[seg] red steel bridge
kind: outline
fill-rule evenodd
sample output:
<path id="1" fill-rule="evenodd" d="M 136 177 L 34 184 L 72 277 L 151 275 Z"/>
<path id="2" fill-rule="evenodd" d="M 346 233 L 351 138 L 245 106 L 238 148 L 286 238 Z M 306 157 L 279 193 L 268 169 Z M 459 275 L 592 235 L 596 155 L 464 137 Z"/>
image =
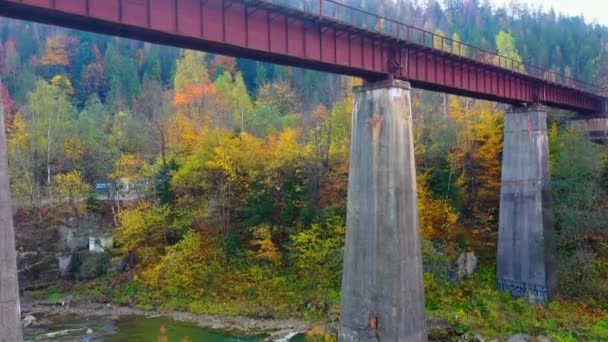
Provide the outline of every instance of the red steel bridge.
<path id="1" fill-rule="evenodd" d="M 586 114 L 606 113 L 608 104 L 601 89 L 593 85 L 524 63 L 349 6 L 334 0 L 0 0 L 0 15 L 181 47 L 360 77 L 370 80 L 393 78 L 409 81 L 413 87 L 518 105 L 536 103 Z"/>

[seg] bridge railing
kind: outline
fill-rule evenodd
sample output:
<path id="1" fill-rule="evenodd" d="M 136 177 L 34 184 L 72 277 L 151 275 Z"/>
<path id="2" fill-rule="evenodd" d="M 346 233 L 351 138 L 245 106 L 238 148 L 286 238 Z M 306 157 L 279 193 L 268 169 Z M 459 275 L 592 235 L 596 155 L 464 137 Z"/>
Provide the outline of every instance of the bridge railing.
<path id="1" fill-rule="evenodd" d="M 397 39 L 404 42 L 421 46 L 444 53 L 454 55 L 481 63 L 496 66 L 517 73 L 526 75 L 571 88 L 585 91 L 601 95 L 605 91 L 596 85 L 525 63 L 517 59 L 505 56 L 428 31 L 403 23 L 333 0 L 259 0 L 257 1 L 270 3 L 295 9 L 314 15 L 325 20 L 329 20 L 341 24 L 351 26 L 370 33 Z"/>

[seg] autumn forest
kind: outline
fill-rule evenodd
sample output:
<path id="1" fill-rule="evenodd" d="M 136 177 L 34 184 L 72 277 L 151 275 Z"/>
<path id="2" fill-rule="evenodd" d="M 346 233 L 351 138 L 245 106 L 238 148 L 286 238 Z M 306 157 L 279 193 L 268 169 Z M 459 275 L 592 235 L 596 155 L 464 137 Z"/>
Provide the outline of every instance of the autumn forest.
<path id="1" fill-rule="evenodd" d="M 20 217 L 50 225 L 96 214 L 103 216 L 112 230 L 113 244 L 100 255 L 80 257 L 91 269 L 80 268 L 61 280 L 32 290 L 34 295 L 61 293 L 150 310 L 175 310 L 209 314 L 280 318 L 295 317 L 316 322 L 310 338 L 329 341 L 335 338 L 339 313 L 345 226 L 350 127 L 353 102 L 352 87 L 362 83 L 360 79 L 123 39 L 2 18 L 0 22 L 0 92 L 6 114 L 12 196 Z M 504 116 L 506 105 L 414 89 L 412 95 L 419 208 L 423 247 L 427 315 L 447 321 L 458 334 L 481 332 L 484 336 L 499 337 L 521 331 L 546 335 L 556 341 L 608 340 L 608 156 L 606 147 L 570 124 L 576 113 L 552 111 L 548 115 L 553 204 L 558 237 L 560 283 L 558 298 L 543 308 L 494 290 Z M 416 1 L 357 0 L 357 6 L 394 16 L 427 30 L 588 81 L 608 86 L 608 27 L 587 23 L 580 17 L 566 17 L 517 5 L 500 9 L 476 0 Z M 479 258 L 479 268 L 468 278 L 458 279 L 453 266 L 460 253 L 472 250 Z"/>

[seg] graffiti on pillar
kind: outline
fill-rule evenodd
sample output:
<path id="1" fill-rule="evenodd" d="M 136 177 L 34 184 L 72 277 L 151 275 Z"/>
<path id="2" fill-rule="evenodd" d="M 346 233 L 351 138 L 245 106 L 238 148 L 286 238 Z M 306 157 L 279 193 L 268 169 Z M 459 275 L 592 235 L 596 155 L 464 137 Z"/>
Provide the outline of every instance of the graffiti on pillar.
<path id="1" fill-rule="evenodd" d="M 506 292 L 506 291 L 510 292 L 512 296 L 516 297 L 527 298 L 529 302 L 538 303 L 546 303 L 548 299 L 547 288 L 545 286 L 517 281 L 502 279 L 497 279 L 497 289 L 500 291 Z"/>

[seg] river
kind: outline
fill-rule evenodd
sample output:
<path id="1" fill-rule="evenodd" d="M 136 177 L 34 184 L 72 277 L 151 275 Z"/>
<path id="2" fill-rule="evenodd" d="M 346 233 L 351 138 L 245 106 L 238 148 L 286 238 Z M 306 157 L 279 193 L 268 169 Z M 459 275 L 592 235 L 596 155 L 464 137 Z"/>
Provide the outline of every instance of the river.
<path id="1" fill-rule="evenodd" d="M 194 342 L 265 341 L 267 336 L 261 335 L 244 335 L 237 332 L 215 331 L 201 328 L 191 323 L 180 322 L 167 318 L 150 318 L 142 316 L 123 316 L 117 319 L 107 317 L 91 316 L 61 315 L 41 317 L 47 323 L 37 327 L 29 327 L 24 329 L 24 341 L 65 342 L 95 342 L 99 341 L 110 342 Z M 294 342 L 303 342 L 307 340 L 302 336 L 295 336 L 287 341 Z"/>

